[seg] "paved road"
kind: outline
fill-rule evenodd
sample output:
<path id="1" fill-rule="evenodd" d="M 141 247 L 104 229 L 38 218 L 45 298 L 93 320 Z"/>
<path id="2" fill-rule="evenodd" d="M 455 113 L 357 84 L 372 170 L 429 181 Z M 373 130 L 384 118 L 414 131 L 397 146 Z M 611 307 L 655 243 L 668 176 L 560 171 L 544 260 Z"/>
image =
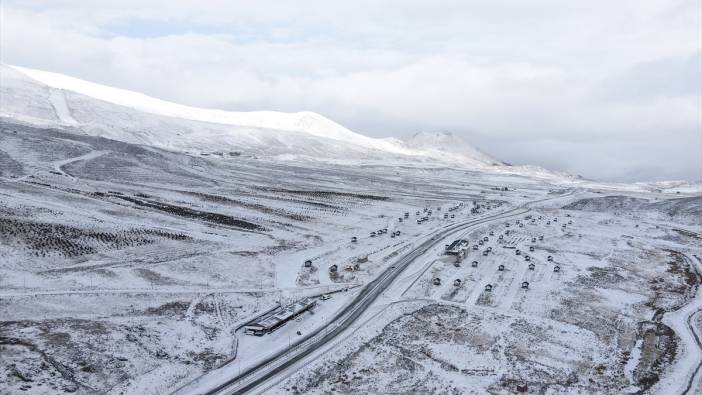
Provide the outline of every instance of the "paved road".
<path id="1" fill-rule="evenodd" d="M 687 317 L 686 324 L 688 327 L 690 332 L 693 336 L 696 345 L 701 352 L 702 350 L 702 342 L 698 333 L 698 329 L 695 324 L 696 316 L 702 313 L 702 309 L 698 309 L 692 313 Z M 696 380 L 702 366 L 702 360 L 700 360 L 693 371 L 693 372 L 682 395 L 686 395 L 694 392 L 696 388 L 693 387 L 697 380 Z M 691 266 L 694 268 L 699 282 L 702 278 L 702 274 L 697 270 L 697 266 L 694 262 L 690 262 Z M 695 255 L 695 257 L 702 265 L 702 260 Z"/>
<path id="2" fill-rule="evenodd" d="M 520 207 L 495 214 L 494 215 L 449 226 L 435 233 L 428 239 L 401 258 L 374 280 L 366 285 L 362 290 L 345 308 L 338 312 L 326 325 L 302 338 L 288 348 L 276 353 L 232 378 L 204 393 L 209 394 L 237 394 L 244 393 L 253 389 L 323 346 L 342 333 L 360 317 L 381 294 L 398 276 L 408 266 L 417 258 L 439 243 L 448 235 L 466 228 L 498 219 L 521 215 L 529 211 L 529 208 Z"/>

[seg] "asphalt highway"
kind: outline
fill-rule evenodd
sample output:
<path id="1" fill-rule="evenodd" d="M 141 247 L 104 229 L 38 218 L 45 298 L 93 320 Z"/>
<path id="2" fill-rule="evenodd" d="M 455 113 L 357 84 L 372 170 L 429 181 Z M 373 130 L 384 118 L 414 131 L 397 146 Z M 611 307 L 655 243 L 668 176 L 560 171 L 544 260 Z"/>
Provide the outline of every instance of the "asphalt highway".
<path id="1" fill-rule="evenodd" d="M 203 393 L 206 394 L 241 394 L 252 390 L 276 375 L 331 341 L 342 333 L 360 317 L 407 267 L 417 258 L 439 243 L 442 243 L 444 238 L 453 233 L 473 226 L 503 218 L 509 218 L 527 213 L 530 209 L 522 207 L 518 207 L 486 217 L 448 226 L 441 230 L 434 233 L 425 241 L 403 256 L 375 279 L 366 285 L 356 297 L 324 325 L 317 330 L 300 339 L 289 347 L 274 354 L 223 383 Z"/>

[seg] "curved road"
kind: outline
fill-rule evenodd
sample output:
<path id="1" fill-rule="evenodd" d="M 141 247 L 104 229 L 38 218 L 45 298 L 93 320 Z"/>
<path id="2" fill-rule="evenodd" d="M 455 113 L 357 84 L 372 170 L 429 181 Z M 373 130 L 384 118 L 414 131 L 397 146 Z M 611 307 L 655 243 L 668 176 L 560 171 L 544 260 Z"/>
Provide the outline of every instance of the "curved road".
<path id="1" fill-rule="evenodd" d="M 210 389 L 194 393 L 217 394 L 241 394 L 252 390 L 276 375 L 285 370 L 326 344 L 341 334 L 358 319 L 394 280 L 417 258 L 439 243 L 442 239 L 455 232 L 480 224 L 500 219 L 513 217 L 524 214 L 531 210 L 527 207 L 536 203 L 572 195 L 573 191 L 565 194 L 530 202 L 516 208 L 500 212 L 490 216 L 452 225 L 434 233 L 430 238 L 402 257 L 393 265 L 364 287 L 359 294 L 330 320 L 316 331 L 304 336 L 287 348 L 273 354 L 237 375 Z M 198 379 L 174 391 L 176 394 L 185 393 L 193 393 L 190 386 L 196 383 Z"/>
<path id="2" fill-rule="evenodd" d="M 359 318 L 387 287 L 417 258 L 439 243 L 445 237 L 454 232 L 483 223 L 524 214 L 530 209 L 519 207 L 487 217 L 449 226 L 437 232 L 410 252 L 406 254 L 374 280 L 367 284 L 359 294 L 330 320 L 316 331 L 309 334 L 287 348 L 272 355 L 234 377 L 203 393 L 210 394 L 235 394 L 244 393 L 253 389 L 329 342 L 344 331 Z M 187 390 L 188 385 L 179 389 L 176 393 Z"/>
<path id="3" fill-rule="evenodd" d="M 699 350 L 702 351 L 702 342 L 698 333 L 698 329 L 694 323 L 696 319 L 695 317 L 701 313 L 702 313 L 702 308 L 700 308 L 691 313 L 687 318 L 686 324 Z M 686 387 L 683 392 L 683 395 L 694 393 L 693 385 L 694 386 L 698 375 L 702 366 L 702 358 L 693 370 Z M 692 266 L 695 270 L 699 282 L 702 278 L 702 273 L 697 269 L 697 265 L 690 259 Z M 702 261 L 699 257 L 695 255 L 695 260 L 696 258 L 700 264 Z"/>

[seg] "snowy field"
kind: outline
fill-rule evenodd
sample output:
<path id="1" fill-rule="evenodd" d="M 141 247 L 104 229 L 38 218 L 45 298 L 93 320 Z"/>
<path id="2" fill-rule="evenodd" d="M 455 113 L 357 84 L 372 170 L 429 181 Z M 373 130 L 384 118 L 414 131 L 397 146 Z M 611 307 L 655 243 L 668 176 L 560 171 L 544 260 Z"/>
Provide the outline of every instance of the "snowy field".
<path id="1" fill-rule="evenodd" d="M 1 65 L 8 78 L 0 91 L 6 98 L 0 116 L 0 393 L 160 394 L 205 392 L 217 380 L 229 379 L 317 331 L 365 290 L 364 286 L 391 270 L 408 254 L 431 240 L 431 247 L 411 262 L 350 328 L 298 364 L 265 382 L 254 393 L 511 393 L 524 384 L 530 393 L 701 393 L 702 296 L 698 291 L 702 266 L 702 185 L 684 182 L 625 184 L 600 183 L 529 167 L 512 167 L 463 147 L 450 134 L 422 135 L 409 142 L 378 143 L 313 116 L 279 118 L 279 131 L 233 123 L 256 123 L 259 119 L 199 111 L 186 120 L 170 117 L 179 107 L 143 100 L 138 110 L 122 108 L 108 89 L 104 101 L 86 96 L 94 88 L 72 91 L 68 80 L 46 80 L 57 86 L 42 85 Z M 242 327 L 276 308 L 309 297 L 317 305 L 263 337 L 245 335 Z M 445 254 L 444 246 L 462 237 L 470 246 L 462 260 Z M 454 225 L 467 225 L 437 240 L 434 236 Z M 323 132 L 334 125 L 336 137 L 327 139 Z M 232 124 L 212 124 L 220 114 Z"/>
<path id="2" fill-rule="evenodd" d="M 0 308 L 2 312 L 2 386 L 11 392 L 166 393 L 228 360 L 239 370 L 290 342 L 297 332 L 311 332 L 368 282 L 429 233 L 448 225 L 533 201 L 527 214 L 474 227 L 453 236 L 475 244 L 486 236 L 490 239 L 459 262 L 443 253 L 443 243 L 420 258 L 397 280 L 370 314 L 385 308 L 391 309 L 308 366 L 270 388 L 272 392 L 406 392 L 410 387 L 422 392 L 509 392 L 518 381 L 544 392 L 632 392 L 679 384 L 679 380 L 660 381 L 667 374 L 687 375 L 700 354 L 665 319 L 695 298 L 699 281 L 700 225 L 682 210 L 669 214 L 655 205 L 674 206 L 676 194 L 637 192 L 635 199 L 649 199 L 653 208 L 634 200 L 637 209 L 626 209 L 626 202 L 583 189 L 571 190 L 524 177 L 372 163 L 362 167 L 234 158 L 202 158 L 86 136 L 5 123 L 2 132 L 3 173 L 0 182 Z M 276 304 L 341 290 L 283 329 L 261 338 L 244 335 L 238 326 Z M 417 224 L 417 210 L 422 218 L 425 206 L 433 211 L 428 222 Z M 683 210 L 700 198 L 682 198 Z M 371 232 L 387 228 L 389 233 L 371 237 Z"/>
<path id="3" fill-rule="evenodd" d="M 700 354 L 696 344 L 685 344 L 666 318 L 690 303 L 696 297 L 699 280 L 700 235 L 681 232 L 670 225 L 644 219 L 568 210 L 534 208 L 531 215 L 538 219 L 533 224 L 523 219 L 524 227 L 505 227 L 506 221 L 465 235 L 470 240 L 481 239 L 491 231 L 496 235 L 478 251 L 472 251 L 457 268 L 453 257 L 435 255 L 426 257 L 427 265 L 411 282 L 397 282 L 400 304 L 396 300 L 386 302 L 385 320 L 369 322 L 369 327 L 275 387 L 273 392 L 308 393 L 399 393 L 415 391 L 421 393 L 512 393 L 518 384 L 524 383 L 535 393 L 638 393 L 649 390 L 661 393 L 674 393 L 685 388 L 690 368 L 688 361 L 699 361 Z M 490 245 L 495 253 L 484 257 L 481 252 Z M 500 244 L 495 239 L 507 230 L 511 230 Z M 677 378 L 664 382 L 659 381 L 667 374 Z M 520 288 L 523 281 L 528 281 L 528 289 Z M 439 286 L 432 282 L 435 277 L 442 280 Z M 524 253 L 530 256 L 530 262 L 523 260 Z M 558 222 L 545 223 L 558 217 Z"/>

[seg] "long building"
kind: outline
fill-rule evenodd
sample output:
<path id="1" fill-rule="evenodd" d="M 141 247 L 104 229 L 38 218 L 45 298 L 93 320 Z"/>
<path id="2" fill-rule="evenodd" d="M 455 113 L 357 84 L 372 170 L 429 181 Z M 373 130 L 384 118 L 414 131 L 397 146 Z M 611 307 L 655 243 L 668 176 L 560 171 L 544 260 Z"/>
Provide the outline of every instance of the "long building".
<path id="1" fill-rule="evenodd" d="M 468 249 L 469 244 L 468 240 L 463 239 L 454 240 L 451 244 L 446 247 L 446 254 L 451 255 L 457 255 L 462 251 Z"/>
<path id="2" fill-rule="evenodd" d="M 255 321 L 244 326 L 244 333 L 249 335 L 262 336 L 272 332 L 279 328 L 289 321 L 316 305 L 316 301 L 308 298 L 293 303 L 289 305 L 276 309 Z"/>

